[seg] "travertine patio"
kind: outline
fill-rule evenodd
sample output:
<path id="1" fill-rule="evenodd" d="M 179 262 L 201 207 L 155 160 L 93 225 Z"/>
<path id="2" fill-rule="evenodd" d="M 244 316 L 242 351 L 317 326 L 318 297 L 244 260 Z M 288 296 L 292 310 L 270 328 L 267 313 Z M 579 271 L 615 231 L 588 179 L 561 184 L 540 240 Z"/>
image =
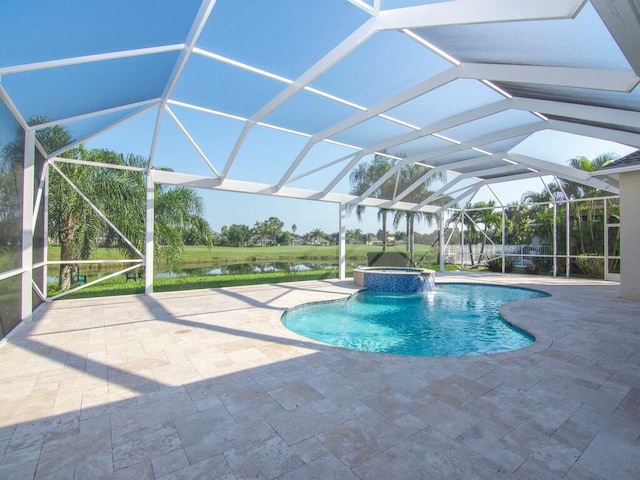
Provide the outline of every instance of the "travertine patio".
<path id="1" fill-rule="evenodd" d="M 304 302 L 343 297 L 355 289 L 350 281 L 322 281 L 142 296 L 55 302 L 38 311 L 33 321 L 20 327 L 0 349 L 0 479 L 182 478 L 383 479 L 435 478 L 640 479 L 640 303 L 618 299 L 619 284 L 513 275 L 440 275 L 440 281 L 486 281 L 534 286 L 554 296 L 506 305 L 503 315 L 537 335 L 536 345 L 520 351 L 483 357 L 451 358 L 412 358 L 350 351 L 315 343 L 287 331 L 278 321 L 284 308 Z"/>

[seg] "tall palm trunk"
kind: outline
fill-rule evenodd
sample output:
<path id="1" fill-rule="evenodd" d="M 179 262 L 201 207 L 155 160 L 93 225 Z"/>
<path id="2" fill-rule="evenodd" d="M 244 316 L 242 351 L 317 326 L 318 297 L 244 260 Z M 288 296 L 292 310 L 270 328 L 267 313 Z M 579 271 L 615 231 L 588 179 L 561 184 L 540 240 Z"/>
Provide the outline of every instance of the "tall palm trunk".
<path id="1" fill-rule="evenodd" d="M 410 265 L 415 266 L 414 244 L 415 240 L 414 235 L 414 230 L 415 214 L 408 214 L 407 219 L 407 241 L 409 249 Z"/>
<path id="2" fill-rule="evenodd" d="M 71 286 L 72 268 L 71 264 L 61 263 L 59 267 L 59 286 L 62 291 L 70 290 Z M 60 251 L 60 260 L 63 262 L 67 260 L 71 260 L 70 249 L 69 250 L 70 242 L 70 235 L 68 229 L 65 229 L 65 231 L 60 233 L 59 238 L 61 250 Z"/>
<path id="3" fill-rule="evenodd" d="M 382 246 L 382 252 L 386 251 L 387 245 L 387 211 L 385 210 L 381 210 L 382 220 L 382 229 L 383 233 Z"/>
<path id="4" fill-rule="evenodd" d="M 486 226 L 485 229 L 483 232 L 482 237 L 482 241 L 481 248 L 478 259 L 478 263 L 480 263 L 484 257 L 484 253 L 486 242 L 487 237 Z"/>

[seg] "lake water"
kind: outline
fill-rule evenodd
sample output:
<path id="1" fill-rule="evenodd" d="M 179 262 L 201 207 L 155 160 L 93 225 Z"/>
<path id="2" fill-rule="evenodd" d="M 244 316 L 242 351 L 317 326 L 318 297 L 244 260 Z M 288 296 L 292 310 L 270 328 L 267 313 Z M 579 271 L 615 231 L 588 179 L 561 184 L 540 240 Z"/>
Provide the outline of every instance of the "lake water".
<path id="1" fill-rule="evenodd" d="M 253 274 L 276 272 L 301 272 L 315 270 L 338 270 L 338 263 L 314 262 L 299 262 L 260 262 L 201 266 L 185 265 L 181 265 L 171 270 L 162 270 L 158 271 L 154 274 L 154 278 L 177 278 L 191 276 L 207 276 Z M 104 276 L 114 271 L 113 266 L 105 267 L 99 264 L 93 264 L 89 269 L 88 265 L 81 273 L 89 273 L 89 281 L 99 277 Z M 50 275 L 48 278 L 48 283 L 54 283 L 58 282 L 58 275 Z M 58 272 L 57 267 L 49 267 L 49 273 Z"/>
<path id="2" fill-rule="evenodd" d="M 154 274 L 154 278 L 170 278 L 192 276 L 209 276 L 228 275 L 255 274 L 277 272 L 299 272 L 315 270 L 337 270 L 338 264 L 315 263 L 305 262 L 259 262 L 255 263 L 225 264 L 216 266 L 198 267 L 186 266 L 168 271 L 158 272 Z"/>

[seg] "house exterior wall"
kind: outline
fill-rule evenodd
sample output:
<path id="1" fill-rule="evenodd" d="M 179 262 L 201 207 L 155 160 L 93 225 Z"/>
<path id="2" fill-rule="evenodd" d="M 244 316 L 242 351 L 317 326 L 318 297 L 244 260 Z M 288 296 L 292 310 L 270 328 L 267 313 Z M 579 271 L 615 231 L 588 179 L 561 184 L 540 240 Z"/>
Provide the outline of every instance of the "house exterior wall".
<path id="1" fill-rule="evenodd" d="M 621 298 L 640 300 L 640 199 L 640 171 L 634 171 L 620 174 L 621 212 L 621 217 L 620 221 L 621 227 Z"/>

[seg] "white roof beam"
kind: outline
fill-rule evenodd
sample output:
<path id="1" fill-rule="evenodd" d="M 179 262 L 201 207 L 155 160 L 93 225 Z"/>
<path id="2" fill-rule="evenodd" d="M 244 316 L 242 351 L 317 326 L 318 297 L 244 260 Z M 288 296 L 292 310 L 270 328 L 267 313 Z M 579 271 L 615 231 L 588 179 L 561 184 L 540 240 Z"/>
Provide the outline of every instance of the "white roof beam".
<path id="1" fill-rule="evenodd" d="M 344 178 L 357 163 L 362 159 L 365 154 L 361 151 L 356 153 L 351 161 L 343 168 L 339 174 L 334 177 L 331 181 L 322 191 L 320 195 L 322 197 L 328 195 L 332 188 Z"/>
<path id="2" fill-rule="evenodd" d="M 459 175 L 451 181 L 445 184 L 445 185 L 411 209 L 413 211 L 418 211 L 423 207 L 429 204 L 434 200 L 442 196 L 445 192 L 465 178 L 463 175 Z"/>
<path id="3" fill-rule="evenodd" d="M 340 163 L 354 156 L 354 154 L 347 155 L 319 166 L 296 176 L 291 178 L 287 183 L 293 182 L 316 173 L 332 166 Z"/>
<path id="4" fill-rule="evenodd" d="M 502 22 L 533 20 L 562 19 L 575 17 L 584 3 L 584 0 L 538 0 L 534 2 L 527 0 L 460 0 L 453 2 L 446 2 L 381 11 L 379 17 L 384 21 L 383 28 L 388 29 L 408 29 L 439 26 Z"/>
<path id="5" fill-rule="evenodd" d="M 587 125 L 573 122 L 550 119 L 547 125 L 550 129 L 578 135 L 587 136 L 615 142 L 631 146 L 640 149 L 640 134 L 596 126 Z"/>
<path id="6" fill-rule="evenodd" d="M 443 186 L 438 190 L 421 202 L 411 210 L 418 210 L 433 201 L 447 194 L 448 191 L 456 184 L 464 179 L 473 178 L 484 175 L 501 175 L 519 169 L 518 166 L 512 165 L 505 165 L 507 166 L 494 167 L 459 175 L 454 179 Z"/>
<path id="7" fill-rule="evenodd" d="M 481 182 L 480 186 L 507 182 L 510 181 L 515 181 L 528 179 L 538 177 L 545 176 L 540 172 L 526 172 L 520 174 L 509 176 L 500 177 L 484 180 Z"/>
<path id="8" fill-rule="evenodd" d="M 433 176 L 441 172 L 441 170 L 437 168 L 433 168 L 423 175 L 412 184 L 404 190 L 398 194 L 396 196 L 392 201 L 391 206 L 400 201 L 410 193 L 428 180 Z"/>
<path id="9" fill-rule="evenodd" d="M 426 181 L 432 176 L 447 170 L 457 173 L 455 168 L 463 168 L 474 165 L 478 162 L 479 157 L 476 157 L 464 160 L 438 166 L 433 168 L 398 195 L 390 205 L 393 205 L 417 188 L 421 184 Z"/>
<path id="10" fill-rule="evenodd" d="M 611 129 L 604 127 L 588 125 L 566 121 L 556 120 L 550 120 L 549 127 L 555 130 L 607 140 L 627 145 L 636 148 L 640 148 L 640 134 L 621 130 Z"/>
<path id="11" fill-rule="evenodd" d="M 509 109 L 510 105 L 510 100 L 505 99 L 494 103 L 469 110 L 424 127 L 419 130 L 400 135 L 365 148 L 365 153 L 372 153 L 383 150 L 402 144 L 439 132 L 495 114 Z"/>
<path id="12" fill-rule="evenodd" d="M 367 189 L 356 199 L 356 203 L 367 197 L 377 189 L 379 185 L 381 185 L 393 176 L 398 174 L 400 172 L 397 170 L 391 171 L 391 169 L 386 172 L 371 186 Z"/>
<path id="13" fill-rule="evenodd" d="M 592 4 L 598 13 L 629 63 L 636 73 L 640 75 L 640 42 L 638 42 L 638 32 L 640 28 L 640 5 L 637 0 L 591 0 Z"/>
<path id="14" fill-rule="evenodd" d="M 492 133 L 487 135 L 483 135 L 462 143 L 449 146 L 429 152 L 417 154 L 406 158 L 407 163 L 413 163 L 425 160 L 434 160 L 441 156 L 447 155 L 475 147 L 484 145 L 512 138 L 531 134 L 546 128 L 546 123 L 541 121 L 537 123 L 515 127 Z"/>
<path id="15" fill-rule="evenodd" d="M 186 47 L 184 44 L 169 45 L 129 50 L 90 55 L 52 60 L 5 67 L 0 67 L 0 75 L 8 75 L 46 69 L 64 67 L 75 65 L 119 59 L 138 56 L 149 55 L 181 50 Z"/>
<path id="16" fill-rule="evenodd" d="M 511 100 L 513 108 L 529 111 L 535 111 L 545 114 L 585 120 L 613 125 L 628 126 L 636 128 L 640 125 L 640 112 L 611 108 L 545 100 L 517 97 L 515 97 Z"/>
<path id="17" fill-rule="evenodd" d="M 159 105 L 160 98 L 155 98 L 153 99 L 122 105 L 115 107 L 74 116 L 31 126 L 29 129 L 34 130 L 39 130 L 41 129 L 73 122 L 85 120 L 99 116 L 139 107 Z"/>
<path id="18" fill-rule="evenodd" d="M 442 86 L 458 78 L 457 67 L 452 67 L 429 78 L 383 101 L 363 112 L 360 112 L 314 135 L 314 139 L 320 139 L 333 136 L 340 132 L 353 127 L 367 120 Z"/>
<path id="19" fill-rule="evenodd" d="M 486 168 L 485 169 L 468 172 L 461 175 L 464 178 L 477 178 L 481 180 L 483 176 L 491 175 L 494 176 L 498 176 L 512 172 L 516 170 L 521 170 L 523 166 L 517 165 L 507 164 L 502 166 Z"/>
<path id="20" fill-rule="evenodd" d="M 468 186 L 464 192 L 457 196 L 452 198 L 449 202 L 439 207 L 437 213 L 441 213 L 441 212 L 446 210 L 459 202 L 470 195 L 474 194 L 476 192 L 483 186 L 482 182 Z"/>
<path id="21" fill-rule="evenodd" d="M 541 175 L 556 175 L 577 182 L 583 182 L 588 180 L 590 176 L 587 171 L 576 169 L 571 167 L 532 157 L 512 152 L 511 152 L 504 156 L 506 158 L 524 166 L 532 168 L 540 172 Z"/>
<path id="22" fill-rule="evenodd" d="M 213 165 L 194 139 L 192 137 L 173 112 L 168 105 L 165 105 L 165 110 L 169 115 L 190 143 L 200 156 L 205 162 L 216 176 L 219 176 L 219 174 Z"/>
<path id="23" fill-rule="evenodd" d="M 234 161 L 249 130 L 254 125 L 294 96 L 301 90 L 353 51 L 376 33 L 378 29 L 379 21 L 377 16 L 370 19 L 362 25 L 311 67 L 255 113 L 246 123 L 221 173 L 222 177 L 225 178 Z"/>
<path id="24" fill-rule="evenodd" d="M 216 0 L 203 0 L 199 10 L 197 13 L 187 37 L 183 52 L 178 59 L 163 93 L 163 103 L 165 103 L 171 95 L 180 76 L 185 67 L 188 60 L 201 34 L 216 3 Z"/>
<path id="25" fill-rule="evenodd" d="M 459 77 L 506 82 L 525 83 L 579 88 L 596 89 L 624 92 L 630 92 L 638 83 L 640 79 L 633 71 L 559 67 L 525 65 L 481 64 L 465 63 L 458 68 Z"/>
<path id="26" fill-rule="evenodd" d="M 373 6 L 369 5 L 369 4 L 362 0 L 346 0 L 350 3 L 371 15 L 377 15 L 379 11 L 380 7 L 380 0 L 376 0 Z"/>
<path id="27" fill-rule="evenodd" d="M 409 142 L 432 134 L 444 130 L 503 111 L 509 108 L 509 100 L 505 100 L 473 109 L 443 120 L 417 131 L 399 136 L 367 148 L 363 150 L 363 154 L 369 154 L 380 150 L 384 150 L 393 146 Z M 415 161 L 405 158 L 397 163 L 380 179 L 371 186 L 374 190 L 384 183 L 388 178 L 409 162 Z"/>
<path id="28" fill-rule="evenodd" d="M 409 211 L 413 211 L 417 206 L 415 203 L 401 202 L 396 203 L 394 207 L 391 208 L 387 206 L 389 201 L 384 199 L 368 198 L 357 204 L 359 205 L 367 207 L 369 206 L 377 208 L 398 210 Z M 438 208 L 431 205 L 426 205 L 418 211 L 429 213 L 435 213 Z M 345 203 L 349 203 L 353 200 L 353 196 L 347 196 L 350 197 Z"/>
<path id="29" fill-rule="evenodd" d="M 289 99 L 353 51 L 376 33 L 378 29 L 378 17 L 373 17 L 362 25 L 321 59 L 312 66 L 292 83 L 254 114 L 250 119 L 257 122 L 271 113 Z"/>
<path id="30" fill-rule="evenodd" d="M 242 130 L 235 143 L 233 149 L 226 162 L 220 174 L 221 179 L 225 179 L 233 164 L 242 145 L 252 126 L 255 125 L 255 121 L 247 120 L 244 124 Z"/>
<path id="31" fill-rule="evenodd" d="M 456 69 L 451 68 L 415 85 L 408 89 L 381 102 L 377 105 L 365 111 L 356 114 L 336 124 L 313 136 L 305 146 L 276 185 L 276 189 L 282 188 L 299 165 L 313 145 L 321 140 L 353 127 L 386 111 L 413 99 L 445 84 L 457 78 Z"/>
<path id="32" fill-rule="evenodd" d="M 506 158 L 539 171 L 539 175 L 554 175 L 567 180 L 580 183 L 601 189 L 617 193 L 617 189 L 599 179 L 593 178 L 589 172 L 563 165 L 515 153 L 508 153 Z"/>
<path id="33" fill-rule="evenodd" d="M 83 143 L 124 123 L 128 122 L 130 120 L 139 116 L 156 107 L 157 103 L 151 103 L 146 107 L 131 114 L 119 120 L 114 122 L 99 130 L 82 138 L 76 139 L 71 143 L 45 156 L 45 157 L 49 158 L 57 156 L 81 143 Z"/>
<path id="34" fill-rule="evenodd" d="M 347 203 L 355 199 L 353 195 L 333 193 L 320 197 L 317 191 L 286 187 L 274 195 L 271 185 L 227 179 L 222 183 L 216 178 L 158 170 L 154 170 L 154 181 L 161 184 L 176 185 L 214 190 L 226 191 L 249 194 L 268 195 L 294 199 L 315 200 L 333 203 Z M 386 200 L 369 198 L 360 203 L 364 206 L 380 208 Z M 398 203 L 397 210 L 408 210 L 416 205 L 411 203 Z M 435 211 L 435 208 L 428 207 L 425 211 Z"/>
<path id="35" fill-rule="evenodd" d="M 148 168 L 149 173 L 153 165 L 159 130 L 161 125 L 164 108 L 176 85 L 191 55 L 192 51 L 204 28 L 215 4 L 217 0 L 203 0 L 203 1 L 197 13 L 187 36 L 187 40 L 183 50 L 178 59 L 170 75 L 162 95 L 161 108 L 158 109 L 149 157 Z"/>

